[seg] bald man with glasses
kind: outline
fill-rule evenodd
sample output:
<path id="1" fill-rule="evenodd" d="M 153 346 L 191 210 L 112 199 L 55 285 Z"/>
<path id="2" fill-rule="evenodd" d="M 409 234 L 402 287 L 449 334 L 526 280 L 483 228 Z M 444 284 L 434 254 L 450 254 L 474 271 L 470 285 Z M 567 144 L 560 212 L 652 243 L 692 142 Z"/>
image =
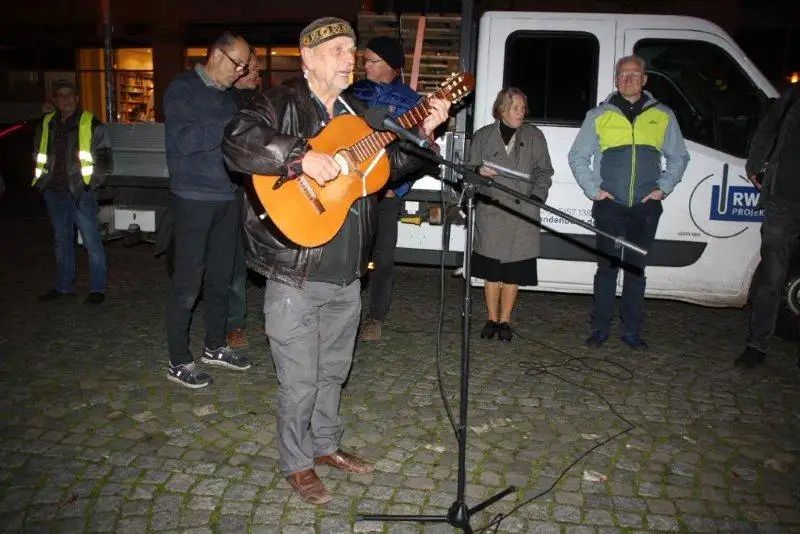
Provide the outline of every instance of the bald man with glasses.
<path id="1" fill-rule="evenodd" d="M 189 347 L 189 329 L 193 309 L 202 288 L 204 296 L 205 341 L 200 362 L 236 371 L 244 371 L 250 367 L 249 360 L 228 345 L 226 338 L 226 323 L 228 312 L 228 288 L 232 280 L 236 242 L 239 232 L 241 206 L 237 200 L 238 186 L 233 183 L 223 160 L 222 143 L 225 127 L 237 112 L 237 105 L 230 87 L 246 72 L 251 49 L 244 39 L 226 31 L 210 46 L 205 62 L 177 76 L 169 85 L 164 95 L 166 151 L 170 180 L 175 256 L 167 314 L 167 337 L 170 362 L 167 375 L 168 379 L 188 388 L 200 388 L 211 384 L 211 377 L 196 364 Z"/>

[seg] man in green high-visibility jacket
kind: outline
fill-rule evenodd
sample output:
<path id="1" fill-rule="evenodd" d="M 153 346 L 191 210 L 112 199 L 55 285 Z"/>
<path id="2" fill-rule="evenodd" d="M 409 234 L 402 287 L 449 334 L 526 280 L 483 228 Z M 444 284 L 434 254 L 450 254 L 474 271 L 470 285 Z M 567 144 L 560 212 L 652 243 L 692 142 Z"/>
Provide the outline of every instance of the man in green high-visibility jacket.
<path id="1" fill-rule="evenodd" d="M 593 202 L 592 216 L 597 229 L 622 237 L 649 250 L 653 244 L 662 209 L 662 201 L 681 180 L 690 158 L 675 115 L 669 108 L 643 89 L 647 81 L 644 59 L 635 55 L 621 58 L 616 65 L 616 91 L 597 107 L 589 111 L 568 155 L 569 165 L 578 184 Z M 612 321 L 619 266 L 626 263 L 629 267 L 624 273 L 620 310 L 622 342 L 635 350 L 647 349 L 648 345 L 640 336 L 643 325 L 643 306 L 646 284 L 645 275 L 646 257 L 636 254 L 620 253 L 613 240 L 597 236 L 598 267 L 594 280 L 594 301 L 591 319 L 592 332 L 585 344 L 598 348 L 607 340 Z"/>
<path id="2" fill-rule="evenodd" d="M 98 304 L 105 300 L 107 272 L 104 250 L 98 226 L 98 196 L 96 190 L 113 169 L 113 163 L 109 135 L 104 125 L 88 111 L 80 111 L 76 85 L 68 80 L 60 80 L 54 83 L 53 94 L 55 110 L 45 115 L 33 141 L 35 167 L 32 185 L 42 191 L 53 227 L 57 268 L 56 282 L 52 289 L 39 297 L 39 301 L 49 301 L 75 293 L 75 227 L 78 227 L 89 255 L 90 275 L 90 292 L 85 303 Z"/>

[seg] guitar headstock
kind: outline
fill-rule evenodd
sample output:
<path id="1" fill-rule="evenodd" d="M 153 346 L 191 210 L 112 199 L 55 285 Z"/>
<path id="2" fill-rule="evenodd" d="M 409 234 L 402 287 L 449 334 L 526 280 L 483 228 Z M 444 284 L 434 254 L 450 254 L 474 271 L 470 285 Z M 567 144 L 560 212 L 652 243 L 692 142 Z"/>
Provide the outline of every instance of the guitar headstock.
<path id="1" fill-rule="evenodd" d="M 434 93 L 432 97 L 445 99 L 450 101 L 456 103 L 465 97 L 474 89 L 475 83 L 475 77 L 470 73 L 464 72 L 462 73 L 454 73 L 446 80 L 440 84 L 441 88 Z"/>

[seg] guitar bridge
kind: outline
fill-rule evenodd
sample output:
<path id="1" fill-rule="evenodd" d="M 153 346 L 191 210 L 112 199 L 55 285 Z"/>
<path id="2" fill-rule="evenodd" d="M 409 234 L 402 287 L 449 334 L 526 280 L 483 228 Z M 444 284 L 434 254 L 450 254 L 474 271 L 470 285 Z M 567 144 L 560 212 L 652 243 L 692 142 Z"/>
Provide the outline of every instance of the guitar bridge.
<path id="1" fill-rule="evenodd" d="M 300 187 L 302 191 L 311 202 L 314 208 L 318 215 L 320 215 L 326 211 L 324 207 L 320 201 L 318 197 L 310 185 L 302 175 L 301 177 L 297 178 L 297 182 Z"/>

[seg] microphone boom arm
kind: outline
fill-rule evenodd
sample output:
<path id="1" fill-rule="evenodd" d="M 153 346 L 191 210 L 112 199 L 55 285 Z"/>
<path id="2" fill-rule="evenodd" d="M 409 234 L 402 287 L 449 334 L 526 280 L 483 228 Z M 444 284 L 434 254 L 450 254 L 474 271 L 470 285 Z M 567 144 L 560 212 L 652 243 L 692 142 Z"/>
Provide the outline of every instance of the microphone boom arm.
<path id="1" fill-rule="evenodd" d="M 422 149 L 411 143 L 403 143 L 403 149 L 414 153 L 421 157 L 428 158 L 453 169 L 463 176 L 461 180 L 456 179 L 440 178 L 452 184 L 450 185 L 489 186 L 508 194 L 520 200 L 538 207 L 543 210 L 556 215 L 587 230 L 611 240 L 618 246 L 624 247 L 643 256 L 649 254 L 646 249 L 619 236 L 612 235 L 562 211 L 547 205 L 539 199 L 528 197 L 502 184 L 496 183 L 492 178 L 480 175 L 474 170 L 464 165 L 451 162 L 431 151 Z M 498 175 L 518 180 L 515 176 L 507 175 L 493 166 Z"/>

